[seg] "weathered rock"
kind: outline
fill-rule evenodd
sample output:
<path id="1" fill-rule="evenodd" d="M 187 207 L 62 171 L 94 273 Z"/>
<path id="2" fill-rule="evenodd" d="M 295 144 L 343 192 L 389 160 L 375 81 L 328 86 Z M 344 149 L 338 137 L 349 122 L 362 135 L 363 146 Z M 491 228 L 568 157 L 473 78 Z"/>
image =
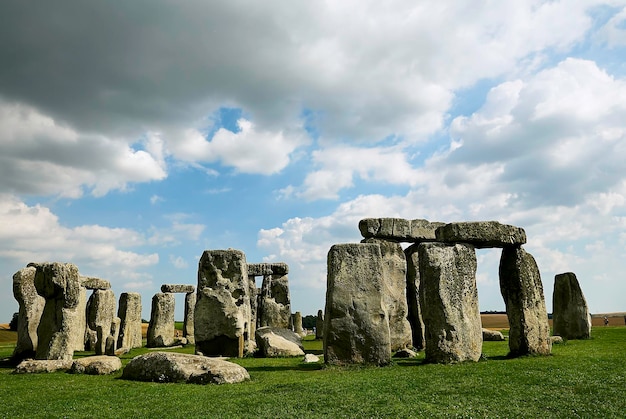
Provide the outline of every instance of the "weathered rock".
<path id="1" fill-rule="evenodd" d="M 109 289 L 105 290 L 100 289 L 96 289 L 90 297 L 87 306 L 87 324 L 89 329 L 96 332 L 96 340 L 94 350 L 97 356 L 105 354 L 107 336 L 111 336 L 111 330 L 116 310 L 116 299 L 113 291 Z"/>
<path id="2" fill-rule="evenodd" d="M 475 274 L 476 274 L 477 262 L 474 247 L 467 244 L 448 245 L 441 243 L 421 243 L 418 248 L 419 255 L 420 293 L 423 319 L 425 326 L 425 358 L 427 362 L 450 363 L 480 360 L 482 348 L 482 331 Z"/>
<path id="3" fill-rule="evenodd" d="M 166 347 L 174 344 L 175 324 L 174 309 L 175 311 L 175 296 L 171 293 L 158 293 L 153 296 L 152 301 L 151 317 L 147 332 L 147 347 Z"/>
<path id="4" fill-rule="evenodd" d="M 286 274 L 273 274 L 264 276 L 261 291 L 257 312 L 259 319 L 258 327 L 263 327 L 267 326 L 283 328 L 290 328 L 291 316 L 291 310 L 288 277 Z"/>
<path id="5" fill-rule="evenodd" d="M 359 230 L 364 238 L 375 238 L 386 239 L 401 242 L 416 242 L 435 241 L 435 230 L 439 227 L 445 225 L 444 223 L 432 222 L 422 219 L 409 220 L 398 218 L 368 218 L 360 220 L 359 225 Z"/>
<path id="6" fill-rule="evenodd" d="M 184 319 L 183 326 L 183 335 L 187 340 L 189 344 L 195 344 L 194 329 L 194 316 L 196 300 L 196 292 L 190 292 L 185 295 Z"/>
<path id="7" fill-rule="evenodd" d="M 303 329 L 302 320 L 302 316 L 301 312 L 298 311 L 293 314 L 293 316 L 294 332 L 300 336 L 302 337 L 306 336 L 306 332 Z"/>
<path id="8" fill-rule="evenodd" d="M 242 382 L 250 379 L 248 372 L 242 367 L 226 360 L 206 357 L 197 355 L 161 352 L 152 352 L 133 358 L 126 366 L 123 371 L 122 378 L 130 380 L 160 382 L 164 383 L 171 382 L 180 382 L 200 384 L 225 384 Z"/>
<path id="9" fill-rule="evenodd" d="M 304 352 L 301 341 L 301 337 L 293 331 L 284 328 L 266 327 L 261 327 L 256 330 L 255 337 L 260 356 L 265 357 L 286 357 L 303 356 Z"/>
<path id="10" fill-rule="evenodd" d="M 288 264 L 280 262 L 274 263 L 252 263 L 248 264 L 248 275 L 255 276 L 278 275 L 284 275 L 288 274 L 289 270 Z"/>
<path id="11" fill-rule="evenodd" d="M 502 224 L 496 221 L 485 221 L 483 222 L 464 222 L 450 223 L 436 229 L 436 233 L 437 241 L 448 243 L 466 243 L 471 244 L 477 248 L 483 248 L 520 246 L 526 242 L 526 234 L 523 228 Z"/>
<path id="12" fill-rule="evenodd" d="M 79 293 L 79 299 L 77 307 L 73 311 L 74 321 L 71 322 L 76 325 L 72 330 L 71 336 L 72 346 L 74 351 L 84 351 L 85 348 L 87 324 L 87 305 L 88 301 L 87 296 L 87 288 L 81 285 Z"/>
<path id="13" fill-rule="evenodd" d="M 135 292 L 129 292 L 120 294 L 118 310 L 118 316 L 120 319 L 120 330 L 118 338 L 117 348 L 125 348 L 127 349 L 138 348 L 142 346 L 142 323 L 141 316 L 142 312 L 141 295 Z"/>
<path id="14" fill-rule="evenodd" d="M 558 336 L 554 335 L 556 336 L 551 336 L 550 339 L 552 344 L 562 344 L 563 342 L 563 338 L 560 336 Z"/>
<path id="15" fill-rule="evenodd" d="M 533 355 L 549 355 L 551 351 L 550 330 L 544 297 L 540 273 L 534 258 L 521 247 L 505 247 L 502 252 L 499 270 L 500 289 L 505 303 L 510 328 L 509 333 L 509 342 L 510 356 Z"/>
<path id="16" fill-rule="evenodd" d="M 305 354 L 303 361 L 303 363 L 318 363 L 320 360 L 321 359 L 317 356 L 316 355 L 307 353 L 308 354 Z"/>
<path id="17" fill-rule="evenodd" d="M 187 294 L 190 293 L 194 293 L 196 290 L 194 285 L 176 284 L 164 284 L 162 285 L 161 286 L 161 292 L 164 293 L 183 293 Z"/>
<path id="18" fill-rule="evenodd" d="M 424 324 L 422 318 L 419 291 L 420 286 L 419 261 L 418 244 L 414 244 L 405 249 L 405 254 L 407 265 L 406 288 L 407 306 L 408 312 L 407 319 L 410 325 L 412 334 L 412 343 L 413 347 L 419 350 L 424 349 Z"/>
<path id="19" fill-rule="evenodd" d="M 77 309 L 81 301 L 81 293 L 84 289 L 81 285 L 78 269 L 75 265 L 68 263 L 66 264 L 55 262 L 53 263 L 46 263 L 28 264 L 36 268 L 34 283 L 38 294 L 44 297 L 46 301 L 38 328 L 38 343 L 36 353 L 36 359 L 63 360 L 68 360 L 72 359 L 74 349 L 77 344 L 77 336 L 81 341 L 84 333 L 84 311 L 78 314 Z"/>
<path id="20" fill-rule="evenodd" d="M 16 368 L 13 372 L 14 374 L 37 373 L 47 373 L 54 372 L 62 370 L 67 370 L 71 367 L 73 362 L 71 359 L 65 360 L 38 360 L 28 359 L 22 361 Z"/>
<path id="21" fill-rule="evenodd" d="M 112 287 L 109 281 L 103 279 L 92 277 L 81 276 L 80 278 L 82 286 L 89 290 L 108 290 Z"/>
<path id="22" fill-rule="evenodd" d="M 17 272 L 13 276 L 13 294 L 19 305 L 17 328 L 17 342 L 12 356 L 15 361 L 33 357 L 34 358 L 38 343 L 37 330 L 45 305 L 45 299 L 37 293 L 34 283 L 36 269 L 33 267 L 26 267 Z"/>
<path id="23" fill-rule="evenodd" d="M 322 310 L 318 310 L 316 322 L 316 329 L 315 331 L 316 339 L 323 339 L 324 320 L 323 316 L 323 312 Z"/>
<path id="24" fill-rule="evenodd" d="M 69 373 L 95 375 L 105 375 L 110 374 L 119 370 L 122 368 L 122 362 L 118 357 L 114 356 L 98 355 L 100 356 L 92 356 L 78 359 L 73 362 L 69 371 Z"/>
<path id="25" fill-rule="evenodd" d="M 408 348 L 404 348 L 394 353 L 394 358 L 413 358 L 417 357 L 418 353 Z"/>
<path id="26" fill-rule="evenodd" d="M 361 241 L 365 243 L 374 243 L 380 245 L 383 265 L 383 301 L 388 317 L 390 333 L 390 339 L 391 351 L 394 352 L 412 345 L 412 335 L 410 323 L 407 319 L 408 313 L 407 297 L 406 293 L 407 285 L 407 261 L 403 250 L 399 243 L 372 238 Z"/>
<path id="27" fill-rule="evenodd" d="M 591 317 L 586 300 L 574 273 L 569 272 L 556 275 L 555 279 L 553 297 L 553 333 L 567 339 L 588 339 L 591 335 Z"/>
<path id="28" fill-rule="evenodd" d="M 238 250 L 231 249 L 227 250 L 208 250 L 204 251 L 199 263 L 197 294 L 194 322 L 194 334 L 197 352 L 210 356 L 220 355 L 242 357 L 244 353 L 244 348 L 248 348 L 251 314 L 248 273 L 245 254 Z"/>
<path id="29" fill-rule="evenodd" d="M 499 331 L 495 331 L 488 329 L 483 328 L 482 331 L 483 341 L 504 341 L 505 339 L 504 335 Z"/>
<path id="30" fill-rule="evenodd" d="M 338 244 L 331 247 L 328 254 L 326 305 L 324 327 L 324 361 L 329 364 L 360 364 L 387 365 L 391 359 L 391 352 L 388 316 L 383 303 L 383 263 L 379 244 L 362 243 L 364 244 Z"/>

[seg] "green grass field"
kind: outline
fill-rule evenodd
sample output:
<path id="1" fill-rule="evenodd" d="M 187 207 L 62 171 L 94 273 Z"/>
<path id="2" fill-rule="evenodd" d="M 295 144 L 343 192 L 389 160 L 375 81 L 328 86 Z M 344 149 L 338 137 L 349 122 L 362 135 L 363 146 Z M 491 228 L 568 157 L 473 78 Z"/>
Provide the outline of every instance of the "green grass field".
<path id="1" fill-rule="evenodd" d="M 121 372 L 108 376 L 73 375 L 62 372 L 46 374 L 12 375 L 12 366 L 0 366 L 0 417 L 207 417 L 312 418 L 330 417 L 371 418 L 375 417 L 542 418 L 623 418 L 626 414 L 626 327 L 594 327 L 592 340 L 570 341 L 553 347 L 553 356 L 507 359 L 508 342 L 484 342 L 483 351 L 486 359 L 480 362 L 451 365 L 423 364 L 423 358 L 397 360 L 389 367 L 326 368 L 321 365 L 302 364 L 301 359 L 269 359 L 249 358 L 232 360 L 248 369 L 252 381 L 233 385 L 156 384 L 120 380 Z M 321 353 L 322 346 L 320 341 L 305 341 L 306 352 Z M 10 355 L 12 346 L 0 343 L 0 358 Z M 140 349 L 123 356 L 124 363 L 147 350 Z M 192 353 L 194 348 L 188 347 L 178 351 Z"/>

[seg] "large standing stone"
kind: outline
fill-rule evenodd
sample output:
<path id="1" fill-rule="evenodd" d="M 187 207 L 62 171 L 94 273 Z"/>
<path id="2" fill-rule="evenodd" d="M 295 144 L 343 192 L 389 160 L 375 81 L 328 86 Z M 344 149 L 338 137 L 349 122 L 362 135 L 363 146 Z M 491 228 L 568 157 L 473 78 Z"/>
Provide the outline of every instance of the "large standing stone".
<path id="1" fill-rule="evenodd" d="M 217 355 L 242 357 L 244 353 L 244 348 L 249 347 L 251 311 L 250 304 L 248 270 L 245 255 L 242 251 L 231 249 L 226 250 L 205 250 L 199 262 L 197 294 L 194 322 L 195 332 L 196 352 L 209 356 Z"/>
<path id="2" fill-rule="evenodd" d="M 316 321 L 316 329 L 315 331 L 316 339 L 323 339 L 324 319 L 322 310 L 318 310 Z"/>
<path id="3" fill-rule="evenodd" d="M 109 289 L 105 290 L 99 289 L 95 289 L 88 302 L 87 307 L 87 322 L 89 329 L 95 332 L 96 336 L 95 347 L 93 349 L 97 355 L 105 355 L 106 341 L 107 337 L 111 336 L 111 332 L 113 321 L 115 317 L 116 301 L 113 291 Z"/>
<path id="4" fill-rule="evenodd" d="M 437 241 L 448 243 L 468 243 L 473 245 L 477 248 L 510 247 L 515 247 L 526 243 L 526 234 L 523 228 L 502 224 L 496 221 L 485 221 L 483 222 L 464 222 L 450 223 L 436 229 L 436 233 Z"/>
<path id="5" fill-rule="evenodd" d="M 273 327 L 286 328 L 290 328 L 291 312 L 289 286 L 287 274 L 278 273 L 264 276 L 261 290 L 260 307 L 259 311 L 260 315 L 260 321 L 259 326 L 264 327 L 268 326 Z"/>
<path id="6" fill-rule="evenodd" d="M 556 275 L 555 279 L 553 297 L 553 334 L 566 339 L 588 339 L 591 335 L 591 317 L 586 300 L 574 273 L 570 272 Z"/>
<path id="7" fill-rule="evenodd" d="M 412 343 L 414 348 L 418 350 L 424 349 L 424 325 L 421 312 L 420 296 L 419 292 L 420 286 L 419 263 L 418 243 L 408 247 L 405 251 L 407 266 L 406 289 L 407 298 L 408 318 L 412 333 Z"/>
<path id="8" fill-rule="evenodd" d="M 467 244 L 448 245 L 441 243 L 421 243 L 419 247 L 420 294 L 423 320 L 425 325 L 425 358 L 427 362 L 448 363 L 479 360 L 482 352 L 482 331 L 475 275 L 477 264 L 474 246 Z"/>
<path id="9" fill-rule="evenodd" d="M 185 295 L 184 319 L 183 326 L 183 337 L 186 338 L 189 344 L 195 344 L 194 329 L 194 322 L 196 298 L 196 292 L 190 292 Z"/>
<path id="10" fill-rule="evenodd" d="M 173 293 L 156 293 L 152 299 L 152 303 L 151 316 L 147 332 L 147 347 L 165 347 L 173 345 L 175 341 L 175 317 L 174 313 L 175 307 L 175 297 Z"/>
<path id="11" fill-rule="evenodd" d="M 325 362 L 329 364 L 362 364 L 385 365 L 391 361 L 391 352 L 388 316 L 383 301 L 383 262 L 379 244 L 364 243 L 362 244 L 339 244 L 332 246 L 328 253 L 327 268 L 327 286 L 324 331 L 324 352 Z"/>
<path id="12" fill-rule="evenodd" d="M 117 346 L 119 348 L 125 348 L 127 349 L 138 348 L 142 346 L 142 321 L 141 316 L 142 312 L 141 295 L 135 292 L 127 292 L 120 295 L 118 311 L 118 316 L 120 319 L 120 329 Z"/>
<path id="13" fill-rule="evenodd" d="M 302 320 L 302 316 L 301 312 L 298 311 L 293 314 L 293 316 L 294 332 L 300 336 L 304 337 L 305 335 L 306 337 L 306 332 L 304 332 L 303 327 Z"/>
<path id="14" fill-rule="evenodd" d="M 13 275 L 13 294 L 19 305 L 17 329 L 17 340 L 13 355 L 14 360 L 20 360 L 34 357 L 38 342 L 37 330 L 45 305 L 45 299 L 37 293 L 34 282 L 36 269 L 31 266 L 22 269 Z"/>
<path id="15" fill-rule="evenodd" d="M 533 355 L 549 355 L 551 351 L 550 331 L 544 297 L 540 273 L 534 258 L 521 247 L 505 247 L 502 252 L 500 263 L 499 272 L 501 293 L 504 299 L 510 328 L 509 333 L 509 342 L 510 356 Z"/>
<path id="16" fill-rule="evenodd" d="M 383 300 L 388 316 L 389 322 L 391 350 L 394 352 L 412 345 L 411 326 L 407 319 L 408 311 L 406 291 L 407 285 L 407 261 L 403 250 L 399 243 L 380 239 L 371 238 L 363 240 L 364 243 L 372 243 L 380 245 L 383 264 Z"/>
<path id="17" fill-rule="evenodd" d="M 76 336 L 82 337 L 84 333 L 84 312 L 76 313 L 81 299 L 81 293 L 84 289 L 81 285 L 78 269 L 74 264 L 53 262 L 49 263 L 28 264 L 36 268 L 34 282 L 37 293 L 45 298 L 46 302 L 38 328 L 38 343 L 36 353 L 36 359 L 63 360 L 71 360 L 76 342 Z M 83 321 L 81 331 L 81 317 Z"/>

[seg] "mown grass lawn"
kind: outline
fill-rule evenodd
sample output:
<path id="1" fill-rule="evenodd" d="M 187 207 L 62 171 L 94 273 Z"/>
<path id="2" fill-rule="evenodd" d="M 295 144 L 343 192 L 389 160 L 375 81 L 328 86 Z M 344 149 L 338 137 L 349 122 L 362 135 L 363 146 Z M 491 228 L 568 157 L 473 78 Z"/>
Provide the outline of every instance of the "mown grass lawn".
<path id="1" fill-rule="evenodd" d="M 300 359 L 267 359 L 249 358 L 232 360 L 248 369 L 252 381 L 233 385 L 209 385 L 165 384 L 133 382 L 120 379 L 121 372 L 110 376 L 86 376 L 63 373 L 11 375 L 12 368 L 4 365 L 0 369 L 0 417 L 247 417 L 271 418 L 368 417 L 429 417 L 548 418 L 626 418 L 626 327 L 599 327 L 593 329 L 593 338 L 585 341 L 570 341 L 553 347 L 553 356 L 507 359 L 508 342 L 485 342 L 483 349 L 486 359 L 480 362 L 455 365 L 423 364 L 423 357 L 407 360 L 395 359 L 393 365 L 381 368 L 327 368 L 320 365 L 303 364 Z M 321 352 L 321 341 L 305 341 L 307 352 Z M 124 364 L 146 349 L 138 349 L 123 357 Z M 8 356 L 12 349 L 4 346 L 0 348 L 0 357 Z M 182 352 L 194 352 L 190 346 Z"/>

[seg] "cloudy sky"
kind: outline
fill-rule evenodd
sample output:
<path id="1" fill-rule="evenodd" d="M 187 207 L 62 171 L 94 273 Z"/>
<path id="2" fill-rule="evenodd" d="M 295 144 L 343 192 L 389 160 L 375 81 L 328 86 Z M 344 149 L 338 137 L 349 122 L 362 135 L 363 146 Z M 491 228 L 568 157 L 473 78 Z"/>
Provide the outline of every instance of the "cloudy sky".
<path id="1" fill-rule="evenodd" d="M 626 311 L 626 0 L 503 1 L 208 1 L 30 2 L 6 0 L 0 4 L 0 323 L 19 308 L 12 295 L 12 274 L 33 260 L 75 262 L 82 274 L 111 280 L 115 293 L 138 291 L 143 295 L 144 317 L 149 318 L 150 300 L 163 283 L 196 283 L 198 261 L 204 249 L 243 249 L 249 262 L 280 261 L 290 264 L 292 310 L 312 315 L 324 306 L 327 252 L 332 244 L 359 241 L 358 220 L 367 217 L 423 218 L 434 221 L 494 220 L 523 227 L 529 236 L 525 249 L 534 255 L 541 271 L 547 306 L 551 311 L 554 274 L 575 271 L 592 312 Z M 480 250 L 478 279 L 481 310 L 504 310 L 497 279 L 498 250 Z M 182 319 L 182 296 L 176 314 Z"/>

